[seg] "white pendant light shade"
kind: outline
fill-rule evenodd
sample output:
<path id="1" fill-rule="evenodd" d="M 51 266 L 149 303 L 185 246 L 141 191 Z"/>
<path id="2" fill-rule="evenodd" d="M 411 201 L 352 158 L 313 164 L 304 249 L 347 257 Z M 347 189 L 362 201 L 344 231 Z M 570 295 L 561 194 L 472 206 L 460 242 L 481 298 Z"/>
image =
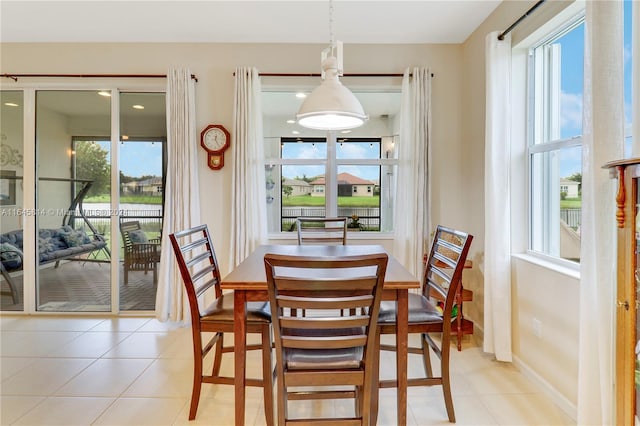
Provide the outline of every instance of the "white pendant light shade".
<path id="1" fill-rule="evenodd" d="M 325 76 L 323 82 L 304 101 L 297 115 L 298 122 L 302 127 L 321 130 L 340 130 L 349 129 L 361 126 L 367 118 L 362 106 L 353 93 L 340 82 L 338 77 L 337 60 L 332 56 L 325 59 L 322 64 Z"/>

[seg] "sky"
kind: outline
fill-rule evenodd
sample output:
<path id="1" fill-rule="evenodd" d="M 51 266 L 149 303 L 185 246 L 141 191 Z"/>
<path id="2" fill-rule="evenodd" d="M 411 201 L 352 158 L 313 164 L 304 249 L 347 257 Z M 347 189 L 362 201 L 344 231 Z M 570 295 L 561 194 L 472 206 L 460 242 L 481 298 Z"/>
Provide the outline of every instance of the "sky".
<path id="1" fill-rule="evenodd" d="M 135 141 L 125 142 L 120 143 L 120 170 L 127 176 L 133 177 L 150 176 L 162 176 L 162 143 Z M 110 141 L 100 141 L 100 146 L 108 152 L 110 152 Z"/>
<path id="2" fill-rule="evenodd" d="M 162 176 L 162 143 L 142 142 L 134 141 L 136 142 L 125 142 L 120 145 L 120 169 L 125 175 L 133 177 L 139 177 L 147 175 Z"/>
<path id="3" fill-rule="evenodd" d="M 336 155 L 338 159 L 380 159 L 380 142 L 352 142 L 338 143 Z M 326 143 L 284 143 L 282 147 L 282 158 L 295 159 L 325 159 L 327 156 L 327 148 Z M 325 174 L 324 166 L 320 165 L 316 166 L 307 165 L 303 166 L 291 165 L 282 166 L 282 175 L 287 178 L 304 177 L 302 176 L 312 177 Z M 345 166 L 338 166 L 338 173 L 346 172 L 367 180 L 378 181 L 380 170 L 378 166 Z"/>

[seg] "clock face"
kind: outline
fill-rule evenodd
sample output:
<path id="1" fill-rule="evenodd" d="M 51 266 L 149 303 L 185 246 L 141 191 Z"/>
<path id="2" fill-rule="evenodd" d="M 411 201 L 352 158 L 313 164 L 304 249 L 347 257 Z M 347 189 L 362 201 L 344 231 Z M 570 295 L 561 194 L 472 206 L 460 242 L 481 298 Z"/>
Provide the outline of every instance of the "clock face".
<path id="1" fill-rule="evenodd" d="M 227 141 L 226 135 L 221 129 L 217 128 L 211 128 L 205 133 L 203 141 L 206 147 L 211 151 L 220 151 L 225 145 Z"/>

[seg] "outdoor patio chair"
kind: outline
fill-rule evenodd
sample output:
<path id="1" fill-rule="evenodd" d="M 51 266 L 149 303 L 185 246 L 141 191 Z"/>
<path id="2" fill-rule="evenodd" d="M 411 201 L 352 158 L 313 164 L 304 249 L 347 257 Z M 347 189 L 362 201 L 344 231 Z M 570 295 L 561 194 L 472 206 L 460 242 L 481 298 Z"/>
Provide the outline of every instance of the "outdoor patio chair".
<path id="1" fill-rule="evenodd" d="M 157 266 L 160 259 L 160 238 L 155 238 L 149 239 L 141 228 L 140 221 L 120 222 L 120 228 L 124 250 L 123 268 L 124 272 L 124 284 L 128 286 L 129 274 L 130 271 L 144 271 L 145 274 L 152 270 L 153 274 L 153 284 L 157 285 Z"/>

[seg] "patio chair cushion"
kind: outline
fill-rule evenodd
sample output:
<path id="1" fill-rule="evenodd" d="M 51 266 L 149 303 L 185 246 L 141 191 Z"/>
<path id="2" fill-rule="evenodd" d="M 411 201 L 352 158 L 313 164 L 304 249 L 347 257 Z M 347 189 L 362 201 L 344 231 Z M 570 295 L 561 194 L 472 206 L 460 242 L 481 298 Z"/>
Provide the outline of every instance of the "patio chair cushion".
<path id="1" fill-rule="evenodd" d="M 17 269 L 21 267 L 22 263 L 22 258 L 23 254 L 21 250 L 10 243 L 5 242 L 0 244 L 0 258 L 2 263 L 6 269 Z"/>
<path id="2" fill-rule="evenodd" d="M 74 247 L 79 246 L 90 243 L 91 241 L 88 235 L 82 230 L 71 230 L 68 232 L 61 232 L 60 234 L 62 239 L 68 247 Z"/>
<path id="3" fill-rule="evenodd" d="M 129 231 L 129 236 L 131 240 L 131 242 L 135 244 L 142 243 L 148 243 L 149 241 L 144 231 L 140 230 Z"/>
<path id="4" fill-rule="evenodd" d="M 69 258 L 104 248 L 107 245 L 104 239 L 97 237 L 91 238 L 81 229 L 74 229 L 67 225 L 53 229 L 40 229 L 38 233 L 38 259 L 40 264 L 43 264 Z M 22 252 L 23 248 L 23 230 L 15 230 L 0 235 L 0 244 L 9 244 L 16 249 L 19 257 L 23 256 Z M 10 254 L 4 253 L 15 252 L 7 246 L 3 250 L 2 262 L 3 266 L 7 271 L 14 271 L 22 268 L 22 260 L 18 261 Z"/>

